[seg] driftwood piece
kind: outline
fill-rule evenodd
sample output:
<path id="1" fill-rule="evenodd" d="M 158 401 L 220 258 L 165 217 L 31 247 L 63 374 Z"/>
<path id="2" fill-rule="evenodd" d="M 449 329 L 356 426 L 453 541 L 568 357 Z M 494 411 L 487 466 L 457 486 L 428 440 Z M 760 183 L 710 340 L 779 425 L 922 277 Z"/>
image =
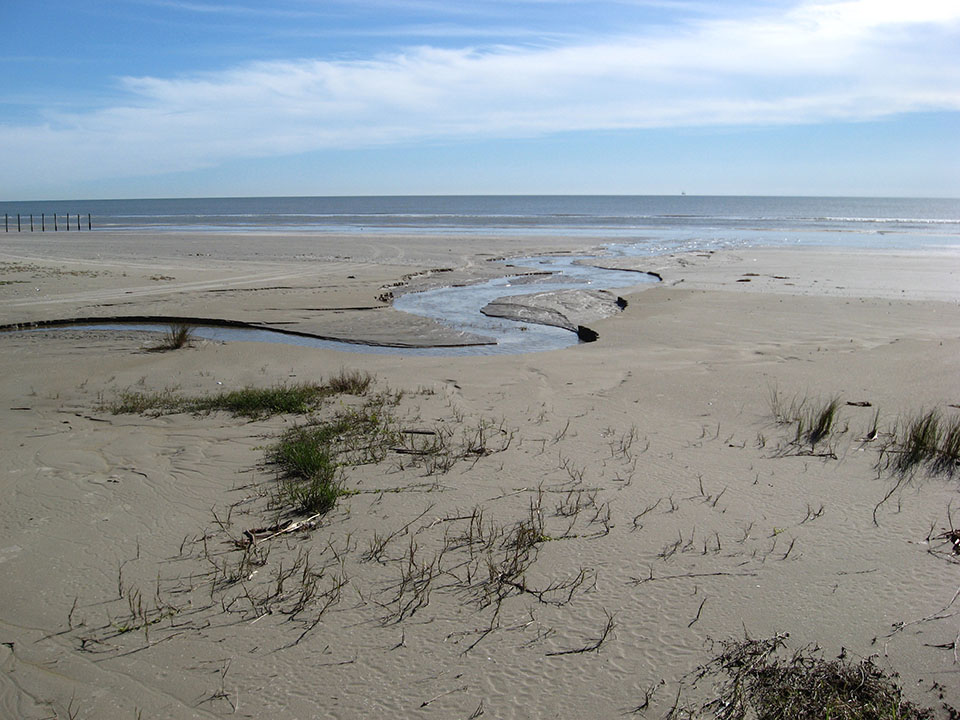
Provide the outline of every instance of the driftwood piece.
<path id="1" fill-rule="evenodd" d="M 308 518 L 301 520 L 292 521 L 283 526 L 279 524 L 265 527 L 243 530 L 244 540 L 240 543 L 246 546 L 252 545 L 272 539 L 275 537 L 282 535 L 312 526 L 322 513 L 316 513 Z"/>

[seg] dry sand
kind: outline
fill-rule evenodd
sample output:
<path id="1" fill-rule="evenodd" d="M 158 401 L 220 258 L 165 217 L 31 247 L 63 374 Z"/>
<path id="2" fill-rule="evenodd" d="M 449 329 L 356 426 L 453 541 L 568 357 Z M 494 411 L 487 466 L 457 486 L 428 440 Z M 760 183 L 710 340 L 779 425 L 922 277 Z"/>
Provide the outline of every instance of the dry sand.
<path id="1" fill-rule="evenodd" d="M 898 675 L 909 699 L 960 706 L 958 559 L 935 536 L 959 522 L 956 479 L 919 476 L 897 486 L 897 479 L 876 470 L 878 442 L 863 442 L 878 408 L 881 430 L 921 408 L 960 413 L 960 258 L 955 254 L 777 248 L 629 261 L 634 269 L 658 271 L 665 282 L 630 295 L 625 311 L 595 324 L 600 341 L 549 353 L 478 358 L 381 356 L 274 345 L 201 342 L 174 352 L 149 353 L 144 333 L 41 332 L 0 335 L 0 448 L 4 460 L 0 498 L 0 716 L 29 718 L 378 717 L 613 718 L 632 711 L 655 689 L 646 717 L 661 717 L 674 703 L 697 699 L 684 677 L 712 656 L 709 641 L 788 632 L 794 647 L 819 643 L 826 656 L 868 657 Z M 405 275 L 443 266 L 496 273 L 463 242 L 448 247 L 412 238 L 329 239 L 321 254 L 306 238 L 136 236 L 79 233 L 67 240 L 2 239 L 0 264 L 0 323 L 114 314 L 216 316 L 259 322 L 297 322 L 331 334 L 412 337 L 424 328 L 376 298 Z M 264 464 L 264 448 L 301 417 L 249 421 L 224 414 L 114 415 L 101 407 L 124 390 L 206 393 L 328 378 L 344 367 L 374 373 L 377 391 L 405 391 L 394 411 L 404 429 L 451 429 L 453 445 L 483 429 L 488 453 L 431 472 L 402 454 L 345 471 L 349 495 L 312 530 L 260 542 L 263 564 L 239 567 L 241 553 L 230 540 L 276 519 L 268 508 L 276 473 Z M 791 430 L 772 419 L 771 387 L 783 395 L 871 403 L 871 407 L 842 406 L 839 432 L 814 456 L 790 445 Z M 486 561 L 502 562 L 502 550 L 469 550 L 470 519 L 482 511 L 484 534 L 506 538 L 532 510 L 545 524 L 519 589 L 491 578 Z M 314 597 L 294 616 L 304 564 L 321 574 Z M 483 250 L 495 256 L 535 251 L 531 241 L 500 239 Z M 550 239 L 542 249 L 572 251 L 580 240 Z M 261 601 L 291 567 L 297 569 L 272 601 Z M 237 582 L 215 582 L 225 569 Z"/>

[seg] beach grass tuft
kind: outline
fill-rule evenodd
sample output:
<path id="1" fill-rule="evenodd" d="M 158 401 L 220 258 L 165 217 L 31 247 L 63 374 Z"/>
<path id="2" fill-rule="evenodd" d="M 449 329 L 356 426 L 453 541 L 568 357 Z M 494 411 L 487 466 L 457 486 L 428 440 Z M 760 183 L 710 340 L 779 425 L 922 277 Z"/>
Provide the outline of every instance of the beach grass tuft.
<path id="1" fill-rule="evenodd" d="M 287 475 L 304 479 L 320 478 L 325 481 L 332 481 L 336 473 L 337 463 L 329 443 L 318 441 L 318 433 L 309 428 L 295 427 L 286 433 L 270 452 L 269 459 L 274 463 Z"/>
<path id="2" fill-rule="evenodd" d="M 179 349 L 189 345 L 194 338 L 194 329 L 190 324 L 175 322 L 170 324 L 163 336 L 160 343 L 150 349 L 159 352 Z"/>
<path id="3" fill-rule="evenodd" d="M 254 418 L 266 417 L 279 414 L 305 414 L 317 409 L 324 398 L 332 394 L 329 388 L 323 385 L 314 383 L 303 383 L 290 385 L 279 385 L 268 388 L 260 388 L 246 387 L 239 390 L 225 392 L 206 398 L 198 398 L 192 401 L 191 408 L 194 412 L 226 411 L 238 416 Z"/>
<path id="4" fill-rule="evenodd" d="M 251 387 L 204 396 L 188 396 L 171 389 L 151 393 L 130 391 L 121 393 L 115 403 L 102 405 L 103 409 L 116 414 L 208 413 L 222 411 L 241 417 L 260 419 L 280 414 L 309 416 L 306 421 L 287 430 L 266 451 L 266 461 L 278 470 L 277 506 L 289 514 L 320 514 L 334 507 L 338 496 L 351 493 L 342 486 L 343 468 L 382 461 L 389 455 L 395 456 L 398 469 L 417 466 L 427 475 L 444 474 L 459 462 L 468 459 L 476 463 L 478 459 L 508 450 L 515 435 L 504 424 L 480 419 L 475 426 L 464 428 L 458 443 L 450 427 L 441 423 L 433 429 L 400 429 L 392 408 L 400 402 L 403 392 L 371 392 L 375 377 L 367 372 L 342 370 L 325 383 L 303 383 L 262 388 Z M 342 394 L 364 395 L 362 405 L 344 405 L 334 413 L 323 413 L 324 400 Z"/>
<path id="5" fill-rule="evenodd" d="M 287 479 L 282 482 L 280 492 L 282 504 L 295 514 L 312 515 L 326 513 L 334 507 L 339 496 L 343 494 L 341 484 L 334 480 L 325 480 L 320 476 L 315 476 L 305 481 L 292 479 Z"/>
<path id="6" fill-rule="evenodd" d="M 799 413 L 797 420 L 797 442 L 815 446 L 830 435 L 834 428 L 838 415 L 838 411 L 841 403 L 839 397 L 835 396 L 820 404 L 805 403 Z"/>
<path id="7" fill-rule="evenodd" d="M 842 403 L 839 396 L 833 396 L 824 401 L 796 395 L 789 399 L 785 398 L 775 386 L 769 389 L 769 405 L 776 423 L 786 425 L 795 424 L 795 437 L 790 444 L 795 447 L 810 446 L 803 453 L 807 454 L 813 452 L 817 445 L 827 440 L 836 432 Z M 826 455 L 832 454 L 832 449 L 828 448 Z"/>
<path id="8" fill-rule="evenodd" d="M 952 477 L 960 468 L 960 416 L 956 416 L 945 422 L 941 428 L 940 439 L 937 456 L 933 464 L 934 471 Z"/>
<path id="9" fill-rule="evenodd" d="M 114 414 L 157 414 L 181 412 L 187 412 L 186 402 L 184 398 L 171 389 L 167 389 L 154 393 L 146 393 L 131 391 L 121 393 L 115 402 L 103 405 L 104 409 Z"/>
<path id="10" fill-rule="evenodd" d="M 326 420 L 295 426 L 283 433 L 278 442 L 267 450 L 267 461 L 275 465 L 281 473 L 278 504 L 290 513 L 314 514 L 326 512 L 334 507 L 337 498 L 346 493 L 339 478 L 342 467 L 378 461 L 382 459 L 391 445 L 397 441 L 397 433 L 393 428 L 392 417 L 374 400 L 362 408 L 345 410 Z"/>
<path id="11" fill-rule="evenodd" d="M 360 396 L 364 395 L 368 390 L 374 378 L 370 373 L 358 370 L 349 370 L 341 369 L 339 373 L 327 380 L 326 385 L 331 392 L 342 394 L 348 394 Z"/>
<path id="12" fill-rule="evenodd" d="M 133 413 L 138 414 L 151 413 L 158 414 L 182 412 L 203 413 L 226 411 L 238 416 L 257 419 L 279 414 L 305 414 L 318 410 L 325 398 L 344 393 L 361 395 L 366 393 L 373 381 L 373 376 L 365 373 L 348 383 L 343 380 L 342 375 L 333 384 L 310 383 L 282 384 L 267 388 L 246 387 L 238 390 L 221 392 L 214 395 L 189 397 L 180 395 L 169 389 L 154 393 L 147 393 L 130 391 L 121 393 L 116 402 L 105 406 L 107 410 L 115 414 Z"/>
<path id="13" fill-rule="evenodd" d="M 922 468 L 933 474 L 942 474 L 951 477 L 960 470 L 960 416 L 956 415 L 948 419 L 944 418 L 939 410 L 934 409 L 927 411 L 922 411 L 899 422 L 893 437 L 881 453 L 879 468 L 891 469 L 897 474 L 908 475 Z"/>
<path id="14" fill-rule="evenodd" d="M 338 464 L 335 452 L 329 443 L 318 442 L 317 433 L 310 428 L 294 427 L 283 435 L 278 443 L 268 451 L 268 460 L 277 466 L 282 474 L 278 499 L 279 504 L 293 514 L 310 514 L 323 513 L 333 508 L 341 491 L 341 485 L 338 479 Z"/>
<path id="15" fill-rule="evenodd" d="M 771 412 L 776 423 L 785 425 L 795 423 L 800 416 L 806 401 L 807 400 L 796 395 L 789 399 L 782 395 L 779 389 L 772 384 L 768 389 L 768 400 Z"/>

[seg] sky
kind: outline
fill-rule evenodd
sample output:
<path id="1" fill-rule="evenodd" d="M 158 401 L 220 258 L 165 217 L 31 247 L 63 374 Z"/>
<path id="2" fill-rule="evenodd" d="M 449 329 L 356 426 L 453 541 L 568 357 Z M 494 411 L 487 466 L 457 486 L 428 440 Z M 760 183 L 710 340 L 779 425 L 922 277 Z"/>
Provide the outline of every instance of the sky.
<path id="1" fill-rule="evenodd" d="M 960 0 L 270 0 L 1 0 L 0 200 L 305 195 L 529 194 L 838 195 L 960 197 Z"/>

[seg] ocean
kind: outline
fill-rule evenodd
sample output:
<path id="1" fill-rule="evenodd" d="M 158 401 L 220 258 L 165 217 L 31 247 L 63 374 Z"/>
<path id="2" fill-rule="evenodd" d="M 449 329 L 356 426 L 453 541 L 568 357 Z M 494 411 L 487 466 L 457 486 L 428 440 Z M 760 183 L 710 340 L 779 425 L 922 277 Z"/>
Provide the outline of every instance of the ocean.
<path id="1" fill-rule="evenodd" d="M 36 229 L 43 213 L 49 227 L 56 212 L 62 229 L 63 215 L 81 216 L 81 229 L 86 231 L 88 213 L 94 230 L 131 232 L 136 230 L 210 232 L 410 233 L 448 235 L 572 235 L 652 253 L 688 249 L 742 245 L 808 244 L 880 247 L 923 248 L 960 245 L 960 199 L 887 198 L 682 196 L 407 196 L 385 197 L 276 197 L 0 202 L 0 213 L 7 214 L 15 229 L 15 215 L 20 214 L 22 228 L 32 213 Z"/>

